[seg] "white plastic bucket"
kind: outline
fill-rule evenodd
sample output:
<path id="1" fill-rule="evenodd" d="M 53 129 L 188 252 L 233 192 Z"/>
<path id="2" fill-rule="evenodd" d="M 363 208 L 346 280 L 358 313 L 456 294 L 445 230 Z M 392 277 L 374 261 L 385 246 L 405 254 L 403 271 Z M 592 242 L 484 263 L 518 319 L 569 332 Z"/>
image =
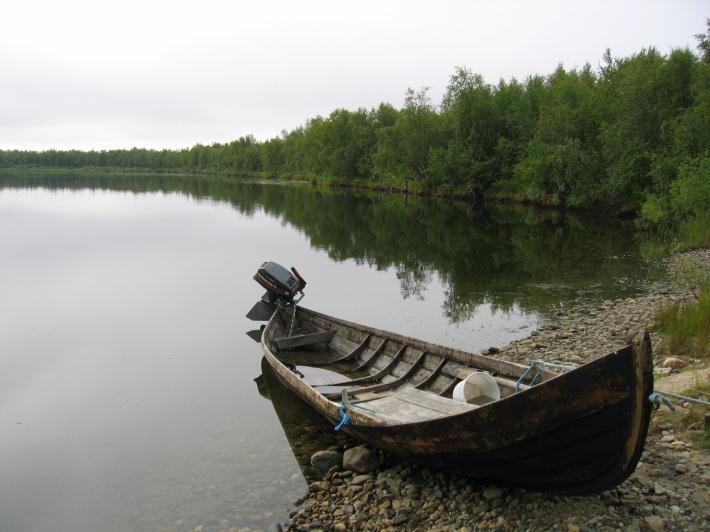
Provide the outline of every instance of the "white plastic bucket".
<path id="1" fill-rule="evenodd" d="M 496 401 L 500 399 L 500 389 L 494 378 L 487 373 L 478 371 L 470 374 L 455 386 L 452 396 L 454 400 L 467 403 L 482 404 L 492 401 Z"/>

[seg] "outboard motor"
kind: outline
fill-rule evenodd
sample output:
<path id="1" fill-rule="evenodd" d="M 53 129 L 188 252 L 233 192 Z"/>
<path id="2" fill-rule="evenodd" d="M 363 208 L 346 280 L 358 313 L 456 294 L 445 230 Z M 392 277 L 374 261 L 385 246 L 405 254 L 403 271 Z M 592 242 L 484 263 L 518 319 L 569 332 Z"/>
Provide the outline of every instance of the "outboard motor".
<path id="1" fill-rule="evenodd" d="M 305 296 L 303 290 L 307 283 L 293 266 L 290 271 L 275 262 L 264 262 L 259 268 L 253 278 L 267 290 L 262 297 L 252 308 L 246 316 L 253 321 L 268 321 L 278 308 L 292 308 L 295 317 L 296 304 Z"/>

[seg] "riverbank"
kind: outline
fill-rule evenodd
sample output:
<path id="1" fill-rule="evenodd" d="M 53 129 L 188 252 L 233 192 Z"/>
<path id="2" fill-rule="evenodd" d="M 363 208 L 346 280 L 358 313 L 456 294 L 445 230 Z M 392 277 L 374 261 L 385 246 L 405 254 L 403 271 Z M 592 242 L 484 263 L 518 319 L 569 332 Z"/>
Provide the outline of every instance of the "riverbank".
<path id="1" fill-rule="evenodd" d="M 40 178 L 101 177 L 117 178 L 124 177 L 157 177 L 183 179 L 197 179 L 227 184 L 236 183 L 285 184 L 311 187 L 326 190 L 347 190 L 368 193 L 445 200 L 465 203 L 469 206 L 500 205 L 520 206 L 559 212 L 575 213 L 597 218 L 619 218 L 630 219 L 637 218 L 640 213 L 624 208 L 611 211 L 597 208 L 565 206 L 544 197 L 531 198 L 524 191 L 504 183 L 495 185 L 482 196 L 475 196 L 467 186 L 436 185 L 420 180 L 385 179 L 367 178 L 347 179 L 315 175 L 311 173 L 293 172 L 277 176 L 262 172 L 246 175 L 226 170 L 206 169 L 200 170 L 178 169 L 149 169 L 137 167 L 80 167 L 74 168 L 42 167 L 0 167 L 0 177 Z M 694 218 L 671 229 L 648 231 L 644 234 L 655 242 L 656 254 L 673 249 L 679 251 L 710 247 L 710 232 L 706 218 Z"/>
<path id="2" fill-rule="evenodd" d="M 702 447 L 703 429 L 699 408 L 684 403 L 675 415 L 661 411 L 654 416 L 644 453 L 634 474 L 622 485 L 598 495 L 583 497 L 566 497 L 546 495 L 473 481 L 411 465 L 382 455 L 380 467 L 367 474 L 332 468 L 323 480 L 311 484 L 311 489 L 293 511 L 287 528 L 293 530 L 544 530 L 672 530 L 707 529 L 710 523 L 710 453 Z M 535 359 L 573 364 L 582 364 L 623 345 L 629 334 L 643 327 L 650 329 L 654 355 L 655 389 L 664 390 L 663 374 L 678 372 L 667 361 L 662 345 L 663 338 L 653 327 L 654 314 L 663 305 L 691 300 L 694 296 L 688 287 L 673 281 L 691 264 L 703 269 L 710 269 L 710 250 L 705 249 L 672 256 L 666 260 L 666 278 L 650 287 L 647 292 L 639 296 L 561 310 L 527 338 L 486 351 L 494 356 L 528 363 Z M 707 360 L 683 359 L 687 371 L 705 375 Z"/>
<path id="3" fill-rule="evenodd" d="M 297 183 L 326 188 L 356 190 L 389 194 L 408 195 L 426 198 L 435 198 L 462 201 L 473 201 L 472 192 L 465 186 L 454 186 L 447 184 L 436 186 L 421 180 L 361 178 L 351 179 L 323 176 L 305 172 L 296 172 L 274 175 L 262 172 L 246 175 L 226 170 L 207 169 L 197 170 L 174 168 L 153 169 L 137 167 L 109 167 L 79 167 L 75 168 L 53 167 L 0 167 L 0 176 L 5 176 L 18 174 L 24 177 L 33 176 L 68 176 L 75 175 L 88 176 L 97 175 L 128 176 L 155 175 L 181 177 L 195 177 L 215 179 L 241 180 L 245 182 L 280 183 Z M 533 201 L 522 192 L 500 185 L 488 192 L 484 201 L 494 203 L 507 203 L 565 210 L 561 205 L 542 200 Z M 625 216 L 629 213 L 619 213 Z"/>

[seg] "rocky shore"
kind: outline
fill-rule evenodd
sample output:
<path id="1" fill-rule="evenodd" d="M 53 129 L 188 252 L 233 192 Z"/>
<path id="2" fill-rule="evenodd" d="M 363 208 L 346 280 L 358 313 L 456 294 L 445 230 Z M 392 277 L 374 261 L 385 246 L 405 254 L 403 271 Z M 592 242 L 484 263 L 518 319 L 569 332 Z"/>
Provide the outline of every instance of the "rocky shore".
<path id="1" fill-rule="evenodd" d="M 314 455 L 314 464 L 326 469 L 323 479 L 310 484 L 308 493 L 297 504 L 284 528 L 291 530 L 566 530 L 570 532 L 585 530 L 623 531 L 644 530 L 710 530 L 710 454 L 695 441 L 703 430 L 702 422 L 680 424 L 662 413 L 654 417 L 644 453 L 635 473 L 619 487 L 597 495 L 584 497 L 566 497 L 546 495 L 477 482 L 415 466 L 352 443 Z M 668 363 L 660 347 L 662 338 L 652 330 L 654 316 L 660 305 L 690 300 L 693 296 L 687 286 L 673 281 L 690 265 L 710 271 L 710 250 L 698 250 L 666 259 L 667 279 L 652 286 L 644 295 L 562 310 L 526 338 L 504 347 L 487 349 L 487 354 L 528 364 L 536 359 L 567 364 L 581 364 L 621 347 L 630 334 L 644 327 L 651 329 L 655 369 L 658 377 L 679 370 Z M 707 361 L 694 359 L 683 361 L 696 369 L 702 368 Z M 680 405 L 680 416 L 691 411 L 691 404 Z"/>

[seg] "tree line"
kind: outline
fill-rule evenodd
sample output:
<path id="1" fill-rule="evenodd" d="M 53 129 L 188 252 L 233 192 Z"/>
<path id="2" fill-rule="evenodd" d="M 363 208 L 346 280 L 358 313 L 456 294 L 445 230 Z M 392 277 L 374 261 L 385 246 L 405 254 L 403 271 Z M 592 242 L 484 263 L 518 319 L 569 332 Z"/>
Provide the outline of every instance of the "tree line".
<path id="1" fill-rule="evenodd" d="M 491 84 L 466 68 L 455 69 L 440 105 L 433 104 L 426 90 L 407 90 L 402 108 L 385 103 L 371 109 L 337 109 L 325 117 L 317 116 L 291 131 L 261 142 L 249 135 L 225 144 L 199 145 L 180 150 L 156 150 L 142 149 L 94 151 L 0 151 L 0 167 L 101 167 L 217 173 L 246 176 L 335 178 L 344 181 L 363 179 L 385 186 L 442 194 L 466 195 L 476 201 L 491 197 L 577 208 L 594 208 L 614 213 L 639 214 L 641 225 L 660 226 L 695 218 L 707 219 L 710 200 L 710 20 L 705 33 L 697 35 L 699 54 L 687 49 L 675 49 L 664 55 L 653 47 L 624 58 L 613 58 L 607 50 L 599 67 L 559 68 L 547 76 L 538 75 Z"/>

